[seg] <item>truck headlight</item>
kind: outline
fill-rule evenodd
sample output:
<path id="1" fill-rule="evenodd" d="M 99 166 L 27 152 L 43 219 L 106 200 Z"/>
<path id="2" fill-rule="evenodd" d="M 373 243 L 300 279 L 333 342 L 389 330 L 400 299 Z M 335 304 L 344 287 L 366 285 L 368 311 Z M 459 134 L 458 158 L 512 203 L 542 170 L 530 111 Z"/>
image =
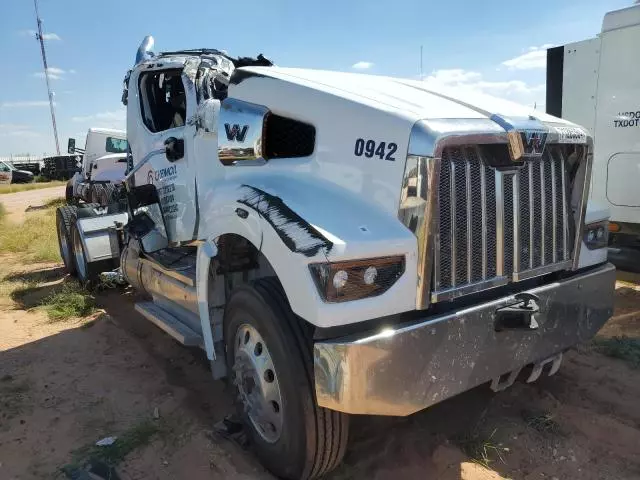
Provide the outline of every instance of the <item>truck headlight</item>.
<path id="1" fill-rule="evenodd" d="M 376 296 L 385 292 L 398 280 L 405 270 L 405 256 L 391 256 L 378 258 L 339 262 L 310 264 L 309 268 L 319 293 L 324 301 L 332 303 L 341 302 Z"/>
<path id="2" fill-rule="evenodd" d="M 589 250 L 593 250 L 607 247 L 608 243 L 608 220 L 589 224 L 584 226 L 583 241 Z"/>

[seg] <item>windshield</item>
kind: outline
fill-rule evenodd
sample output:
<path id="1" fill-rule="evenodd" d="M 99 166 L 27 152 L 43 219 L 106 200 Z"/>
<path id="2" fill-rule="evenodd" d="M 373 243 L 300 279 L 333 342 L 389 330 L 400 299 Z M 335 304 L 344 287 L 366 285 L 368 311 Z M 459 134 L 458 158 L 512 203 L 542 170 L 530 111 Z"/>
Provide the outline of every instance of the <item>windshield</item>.
<path id="1" fill-rule="evenodd" d="M 0 161 L 0 171 L 5 170 L 3 171 L 8 171 L 5 169 L 12 170 L 17 170 L 13 165 Z M 2 168 L 3 166 L 7 168 Z"/>
<path id="2" fill-rule="evenodd" d="M 107 137 L 106 140 L 105 150 L 109 153 L 127 153 L 128 144 L 127 140 L 119 138 L 113 137 Z"/>

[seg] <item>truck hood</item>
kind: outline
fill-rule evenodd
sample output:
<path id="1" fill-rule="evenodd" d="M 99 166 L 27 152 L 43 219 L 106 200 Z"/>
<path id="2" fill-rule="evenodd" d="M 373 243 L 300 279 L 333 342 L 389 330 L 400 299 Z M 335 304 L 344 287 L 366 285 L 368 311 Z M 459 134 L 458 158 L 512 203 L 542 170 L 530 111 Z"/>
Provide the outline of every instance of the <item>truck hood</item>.
<path id="1" fill-rule="evenodd" d="M 339 96 L 369 104 L 376 103 L 380 109 L 393 110 L 402 115 L 411 117 L 413 120 L 424 119 L 465 118 L 488 118 L 495 114 L 505 117 L 525 117 L 532 116 L 542 122 L 567 125 L 574 124 L 537 110 L 479 92 L 468 87 L 440 85 L 429 82 L 380 76 L 329 71 L 305 69 L 270 67 L 242 68 L 260 76 L 270 77 L 324 91 Z"/>

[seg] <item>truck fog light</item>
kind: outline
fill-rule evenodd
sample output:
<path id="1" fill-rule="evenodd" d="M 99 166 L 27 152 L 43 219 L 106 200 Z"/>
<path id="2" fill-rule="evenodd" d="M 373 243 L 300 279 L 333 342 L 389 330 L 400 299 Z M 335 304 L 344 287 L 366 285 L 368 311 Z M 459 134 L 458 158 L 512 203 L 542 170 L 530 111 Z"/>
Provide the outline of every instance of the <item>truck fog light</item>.
<path id="1" fill-rule="evenodd" d="M 326 302 L 341 302 L 376 296 L 385 292 L 403 275 L 405 268 L 405 256 L 392 256 L 379 258 L 329 263 L 320 263 L 310 264 L 309 268 L 321 298 Z"/>
<path id="2" fill-rule="evenodd" d="M 376 268 L 372 266 L 370 266 L 365 270 L 363 278 L 364 282 L 366 285 L 370 285 L 374 284 L 375 281 L 378 273 Z"/>
<path id="3" fill-rule="evenodd" d="M 583 240 L 588 249 L 591 250 L 608 247 L 608 234 L 609 230 L 607 221 L 603 221 L 586 225 L 584 226 Z"/>
<path id="4" fill-rule="evenodd" d="M 348 273 L 344 270 L 338 270 L 333 277 L 333 284 L 334 288 L 339 289 L 344 288 L 347 283 L 348 277 Z"/>

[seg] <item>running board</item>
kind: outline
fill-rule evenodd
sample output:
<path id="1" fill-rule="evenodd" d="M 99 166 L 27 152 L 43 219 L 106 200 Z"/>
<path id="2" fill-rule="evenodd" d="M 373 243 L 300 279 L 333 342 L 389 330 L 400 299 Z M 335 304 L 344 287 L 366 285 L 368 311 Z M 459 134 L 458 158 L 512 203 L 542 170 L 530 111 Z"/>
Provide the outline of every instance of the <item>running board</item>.
<path id="1" fill-rule="evenodd" d="M 173 315 L 152 302 L 135 303 L 135 309 L 147 319 L 163 330 L 183 345 L 188 346 L 203 346 L 203 340 L 202 336 L 183 323 Z"/>

